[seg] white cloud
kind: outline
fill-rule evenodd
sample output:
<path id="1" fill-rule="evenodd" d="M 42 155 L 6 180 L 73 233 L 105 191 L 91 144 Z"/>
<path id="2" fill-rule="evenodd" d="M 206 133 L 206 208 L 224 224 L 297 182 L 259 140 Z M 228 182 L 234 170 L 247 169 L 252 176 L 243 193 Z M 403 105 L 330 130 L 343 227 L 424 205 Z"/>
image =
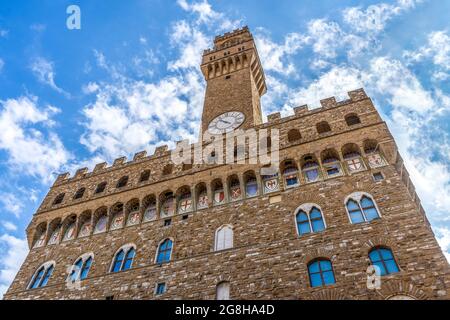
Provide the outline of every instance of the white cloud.
<path id="1" fill-rule="evenodd" d="M 31 62 L 30 67 L 35 76 L 37 77 L 38 81 L 49 86 L 53 89 L 60 93 L 63 93 L 67 95 L 64 91 L 56 85 L 55 80 L 56 75 L 54 69 L 53 63 L 41 57 L 38 57 Z"/>
<path id="2" fill-rule="evenodd" d="M 372 42 L 369 38 L 345 32 L 338 23 L 324 19 L 316 19 L 308 22 L 308 38 L 314 52 L 321 57 L 331 59 L 336 58 L 339 53 L 345 53 L 350 57 L 354 57 L 370 47 Z"/>
<path id="3" fill-rule="evenodd" d="M 255 35 L 255 40 L 264 70 L 269 71 L 273 71 L 287 75 L 295 72 L 296 70 L 292 62 L 286 62 L 289 56 L 293 55 L 299 51 L 304 46 L 308 38 L 297 33 L 291 33 L 286 36 L 283 44 L 274 43 L 269 37 L 263 33 L 259 33 Z"/>
<path id="4" fill-rule="evenodd" d="M 171 38 L 172 45 L 177 47 L 181 54 L 178 59 L 169 63 L 168 69 L 173 71 L 179 69 L 194 68 L 198 69 L 201 61 L 203 50 L 209 47 L 209 39 L 197 28 L 191 26 L 185 21 L 178 21 L 173 27 L 173 31 Z"/>
<path id="5" fill-rule="evenodd" d="M 2 257 L 0 261 L 0 300 L 13 280 L 25 258 L 28 252 L 28 246 L 26 240 L 17 238 L 13 236 L 7 234 L 3 234 L 0 238 L 0 250 Z"/>
<path id="6" fill-rule="evenodd" d="M 236 20 L 234 21 L 229 19 L 222 13 L 217 12 L 213 10 L 211 5 L 209 4 L 207 0 L 197 1 L 188 2 L 187 0 L 178 0 L 177 2 L 180 7 L 184 10 L 190 12 L 194 14 L 198 17 L 195 22 L 197 25 L 200 24 L 212 25 L 219 30 L 225 30 L 229 31 L 235 28 L 240 24 L 240 20 Z"/>
<path id="7" fill-rule="evenodd" d="M 46 134 L 43 130 L 40 130 L 32 126 L 41 125 L 49 127 L 55 124 L 50 117 L 60 110 L 49 105 L 43 110 L 37 106 L 37 98 L 21 97 L 17 99 L 9 99 L 5 101 L 0 101 L 1 108 L 0 113 L 0 149 L 5 150 L 8 154 L 8 163 L 11 170 L 42 178 L 45 182 L 49 182 L 52 178 L 52 172 L 60 169 L 71 157 L 64 147 L 60 139 L 54 132 L 50 131 Z"/>
<path id="8" fill-rule="evenodd" d="M 17 226 L 11 222 L 9 221 L 2 221 L 0 222 L 4 228 L 8 231 L 17 231 Z"/>
<path id="9" fill-rule="evenodd" d="M 343 15 L 344 21 L 358 32 L 380 32 L 384 29 L 388 21 L 406 11 L 415 7 L 417 4 L 422 2 L 422 0 L 400 0 L 395 4 L 382 3 L 371 5 L 364 10 L 360 7 L 354 7 L 348 8 L 343 11 Z"/>
<path id="10" fill-rule="evenodd" d="M 165 140 L 176 141 L 184 137 L 193 140 L 198 129 L 204 90 L 200 72 L 189 69 L 179 75 L 168 76 L 155 83 L 134 80 L 117 73 L 112 84 L 104 83 L 87 85 L 86 89 L 96 93 L 96 100 L 83 109 L 85 120 L 83 124 L 86 130 L 80 141 L 92 152 L 110 161 L 120 155 L 131 156 L 134 152 L 151 148 Z M 115 68 L 105 62 L 104 56 L 101 60 L 103 65 Z"/>
<path id="11" fill-rule="evenodd" d="M 17 198 L 15 194 L 11 193 L 1 192 L 0 195 L 0 201 L 3 205 L 4 208 L 8 211 L 12 213 L 18 218 L 23 208 L 23 205 L 21 201 Z"/>
<path id="12" fill-rule="evenodd" d="M 436 232 L 437 239 L 441 247 L 444 252 L 444 254 L 449 262 L 450 264 L 450 229 L 448 228 L 443 227 L 435 228 Z"/>
<path id="13" fill-rule="evenodd" d="M 449 74 L 443 71 L 450 71 L 450 37 L 446 31 L 435 31 L 428 35 L 428 40 L 427 45 L 421 47 L 415 51 L 405 51 L 404 56 L 409 62 L 419 62 L 424 60 L 430 58 L 436 66 L 442 70 L 435 72 L 435 77 L 439 80 L 445 80 L 449 78 Z"/>
<path id="14" fill-rule="evenodd" d="M 363 80 L 360 71 L 351 67 L 339 66 L 341 67 L 335 67 L 329 71 L 321 75 L 321 76 L 306 87 L 295 90 L 290 97 L 290 105 L 297 106 L 307 104 L 311 107 L 320 107 L 320 100 L 334 96 L 339 100 L 348 99 L 347 92 L 362 87 L 363 85 Z"/>
<path id="15" fill-rule="evenodd" d="M 436 105 L 430 92 L 425 89 L 415 75 L 399 61 L 386 58 L 386 57 L 375 58 L 371 61 L 370 70 L 367 74 L 370 80 L 368 81 L 369 85 L 375 88 L 382 95 L 390 95 L 389 99 L 392 106 L 405 108 L 414 111 L 423 113 L 428 111 Z"/>

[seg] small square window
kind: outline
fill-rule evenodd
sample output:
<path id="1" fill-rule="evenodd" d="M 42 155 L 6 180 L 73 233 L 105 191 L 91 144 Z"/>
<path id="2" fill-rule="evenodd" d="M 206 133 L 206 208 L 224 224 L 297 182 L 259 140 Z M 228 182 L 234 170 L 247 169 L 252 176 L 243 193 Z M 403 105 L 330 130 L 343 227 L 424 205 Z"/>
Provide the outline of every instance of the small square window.
<path id="1" fill-rule="evenodd" d="M 189 217 L 189 215 L 183 215 L 182 218 L 183 220 L 187 220 Z"/>
<path id="2" fill-rule="evenodd" d="M 165 293 L 166 291 L 166 284 L 164 283 L 158 283 L 156 289 L 156 295 L 161 295 Z"/>
<path id="3" fill-rule="evenodd" d="M 228 75 L 224 78 L 227 80 L 231 78 L 231 75 Z"/>
<path id="4" fill-rule="evenodd" d="M 105 300 L 114 300 L 114 295 L 109 295 L 111 296 L 107 296 L 106 295 Z"/>
<path id="5" fill-rule="evenodd" d="M 164 226 L 170 226 L 171 224 L 171 219 L 168 219 L 164 220 Z"/>
<path id="6" fill-rule="evenodd" d="M 380 172 L 376 172 L 378 173 L 374 173 L 373 176 L 375 182 L 383 181 L 384 179 L 384 177 L 382 173 Z"/>

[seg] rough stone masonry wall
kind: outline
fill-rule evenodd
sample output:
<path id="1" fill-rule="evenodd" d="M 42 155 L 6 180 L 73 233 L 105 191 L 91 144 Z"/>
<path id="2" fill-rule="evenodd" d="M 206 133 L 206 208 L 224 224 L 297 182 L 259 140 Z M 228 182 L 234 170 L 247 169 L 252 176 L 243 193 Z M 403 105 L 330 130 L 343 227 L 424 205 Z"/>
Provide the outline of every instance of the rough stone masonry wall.
<path id="1" fill-rule="evenodd" d="M 117 299 L 178 299 L 214 299 L 216 284 L 223 280 L 231 281 L 231 298 L 250 299 L 319 299 L 323 298 L 346 299 L 383 299 L 395 294 L 407 294 L 416 298 L 437 299 L 448 299 L 450 279 L 448 265 L 433 235 L 416 206 L 410 199 L 406 189 L 392 165 L 381 169 L 386 178 L 383 182 L 375 183 L 369 171 L 363 172 L 350 177 L 343 177 L 282 192 L 282 202 L 270 204 L 267 196 L 198 212 L 186 220 L 176 217 L 172 226 L 162 228 L 160 221 L 114 231 L 49 247 L 34 249 L 27 258 L 15 281 L 6 295 L 5 299 L 63 299 L 67 298 L 100 299 L 113 295 Z M 373 245 L 385 245 L 391 248 L 402 272 L 382 278 L 382 291 L 369 291 L 366 286 L 366 269 L 369 264 L 368 251 Z M 355 191 L 365 191 L 374 196 L 382 215 L 381 220 L 355 225 L 350 224 L 344 206 L 344 197 Z M 294 211 L 301 203 L 317 203 L 322 209 L 328 227 L 324 232 L 300 237 L 295 234 Z M 336 285 L 314 289 L 309 285 L 306 265 L 312 258 L 328 257 L 332 260 L 336 278 Z M 95 254 L 94 263 L 87 280 L 83 282 L 82 291 L 69 291 L 65 288 L 66 270 L 79 255 L 91 251 Z M 133 270 L 115 274 L 108 274 L 111 260 L 117 249 L 125 243 L 134 243 L 138 247 Z M 39 265 L 48 260 L 56 260 L 56 268 L 47 288 L 25 291 L 31 276 Z M 234 229 L 234 248 L 223 252 L 213 252 L 215 230 L 224 224 L 232 224 Z M 158 243 L 167 236 L 174 239 L 173 261 L 161 266 L 153 264 Z M 159 282 L 167 282 L 168 292 L 160 297 L 154 296 L 155 285 Z"/>
<path id="2" fill-rule="evenodd" d="M 171 226 L 165 228 L 161 219 L 151 222 L 31 250 L 5 297 L 7 299 L 55 299 L 72 298 L 101 299 L 111 295 L 118 299 L 153 298 L 173 299 L 178 298 L 197 299 L 214 298 L 216 284 L 224 280 L 230 281 L 232 298 L 252 299 L 272 298 L 303 299 L 328 298 L 381 299 L 396 294 L 405 294 L 416 298 L 433 299 L 448 299 L 450 281 L 448 264 L 417 202 L 413 200 L 395 165 L 397 160 L 397 150 L 389 131 L 367 98 L 363 98 L 341 104 L 327 100 L 331 107 L 310 111 L 298 107 L 295 116 L 283 119 L 276 116 L 270 117 L 269 122 L 259 127 L 280 127 L 283 138 L 290 128 L 299 128 L 302 134 L 301 142 L 292 143 L 282 140 L 281 160 L 291 158 L 298 163 L 301 156 L 310 152 L 320 158 L 320 152 L 328 148 L 339 150 L 344 144 L 354 142 L 362 148 L 364 139 L 374 139 L 382 143 L 382 150 L 390 165 L 385 167 L 305 185 L 277 193 L 281 201 L 271 204 L 268 195 L 197 211 L 189 215 L 187 221 L 176 215 Z M 235 173 L 240 174 L 256 167 L 230 165 L 196 169 L 188 172 L 177 172 L 165 180 L 152 173 L 152 180 L 143 185 L 136 184 L 135 180 L 144 168 L 150 168 L 157 174 L 167 160 L 162 156 L 129 165 L 125 164 L 98 174 L 58 182 L 50 191 L 39 212 L 33 218 L 28 231 L 31 239 L 38 224 L 104 206 L 110 206 L 119 201 L 124 203 L 133 198 L 143 199 L 148 194 L 158 194 L 168 189 L 174 190 L 184 185 L 193 186 L 200 182 L 210 183 L 214 178 L 221 178 L 224 183 L 227 177 Z M 366 288 L 366 269 L 369 263 L 367 252 L 374 245 L 384 245 L 391 248 L 401 269 L 400 273 L 384 277 L 381 291 L 371 291 Z M 373 196 L 381 212 L 382 220 L 356 225 L 350 224 L 344 206 L 344 199 L 353 191 L 365 191 Z M 328 227 L 324 232 L 300 237 L 296 234 L 294 212 L 302 203 L 317 203 L 322 209 Z M 332 259 L 336 277 L 336 286 L 314 289 L 309 286 L 306 264 L 315 257 L 328 257 Z M 65 286 L 68 268 L 81 254 L 94 252 L 94 263 L 81 291 L 68 291 Z M 134 243 L 138 248 L 132 270 L 116 274 L 108 273 L 116 249 L 127 243 Z M 56 260 L 56 268 L 47 287 L 42 289 L 26 290 L 32 276 L 40 264 L 50 260 Z M 214 233 L 222 224 L 232 224 L 234 229 L 234 248 L 223 252 L 213 252 Z M 174 240 L 173 261 L 161 266 L 153 264 L 158 242 L 168 237 Z M 131 187 L 118 191 L 110 188 L 104 196 L 93 197 L 91 193 L 97 183 L 107 180 L 111 186 L 124 174 L 130 174 Z M 71 202 L 71 197 L 60 206 L 52 208 L 50 204 L 56 194 L 64 191 L 72 195 L 80 185 L 88 188 L 87 197 L 78 202 Z M 363 123 L 353 128 L 346 127 L 343 117 L 350 112 L 357 112 Z M 315 123 L 328 120 L 334 132 L 319 136 L 315 130 Z M 153 296 L 157 282 L 167 282 L 168 292 L 160 297 Z M 385 181 L 375 183 L 372 176 L 373 171 L 382 171 Z"/>

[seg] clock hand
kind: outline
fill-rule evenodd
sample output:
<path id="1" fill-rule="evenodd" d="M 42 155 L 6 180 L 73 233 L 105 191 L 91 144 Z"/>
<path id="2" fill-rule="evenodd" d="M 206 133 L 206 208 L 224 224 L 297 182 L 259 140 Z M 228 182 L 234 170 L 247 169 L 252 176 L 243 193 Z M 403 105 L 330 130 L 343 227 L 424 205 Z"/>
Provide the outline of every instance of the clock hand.
<path id="1" fill-rule="evenodd" d="M 220 121 L 224 123 L 230 125 L 228 124 L 232 124 L 231 123 L 221 119 Z"/>

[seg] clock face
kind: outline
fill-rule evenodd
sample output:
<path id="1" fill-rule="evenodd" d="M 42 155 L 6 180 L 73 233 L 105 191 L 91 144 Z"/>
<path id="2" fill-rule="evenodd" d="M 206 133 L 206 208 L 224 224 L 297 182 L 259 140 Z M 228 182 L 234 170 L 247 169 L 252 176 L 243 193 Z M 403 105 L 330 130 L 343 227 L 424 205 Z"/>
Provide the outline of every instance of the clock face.
<path id="1" fill-rule="evenodd" d="M 221 115 L 220 115 L 210 122 L 208 129 L 209 133 L 214 134 L 221 134 L 229 132 L 241 126 L 245 119 L 245 115 L 243 113 L 235 111 L 230 111 L 232 112 L 227 112 Z"/>

